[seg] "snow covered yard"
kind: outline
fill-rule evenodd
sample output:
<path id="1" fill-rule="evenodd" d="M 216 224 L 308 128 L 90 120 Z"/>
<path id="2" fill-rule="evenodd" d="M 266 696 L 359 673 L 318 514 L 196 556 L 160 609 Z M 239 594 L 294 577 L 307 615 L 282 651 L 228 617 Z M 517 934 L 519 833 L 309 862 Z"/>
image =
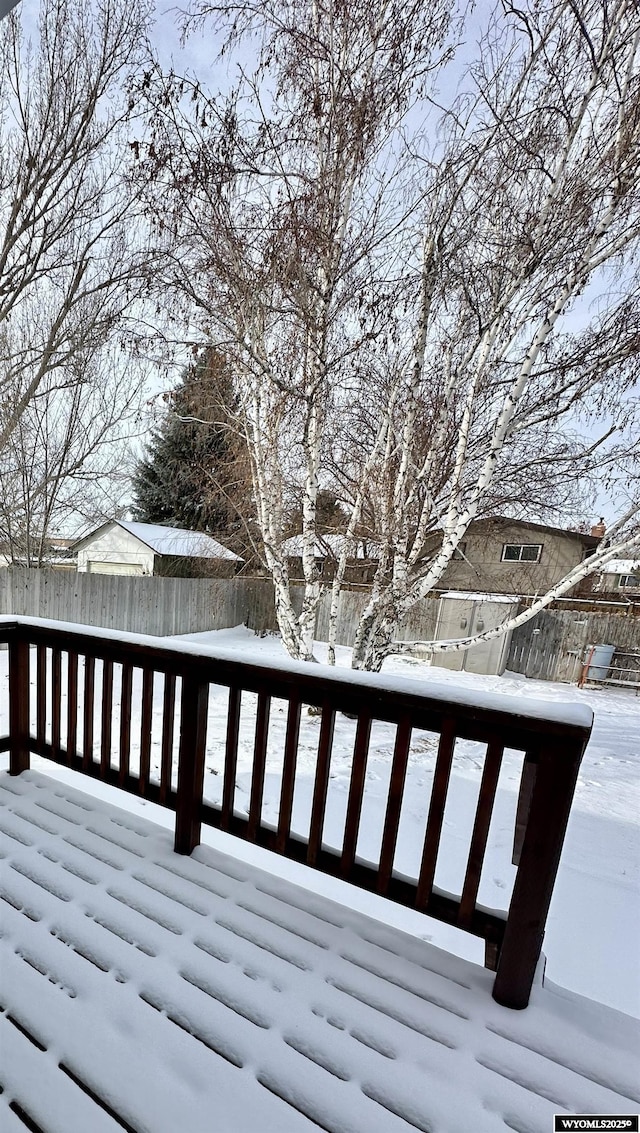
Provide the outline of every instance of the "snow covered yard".
<path id="1" fill-rule="evenodd" d="M 636 1061 L 640 1024 L 628 1017 L 555 988 L 535 986 L 529 1008 L 519 1013 L 500 1007 L 489 997 L 493 974 L 355 912 L 204 845 L 189 858 L 174 855 L 170 830 L 33 771 L 14 779 L 0 773 L 0 902 L 3 908 L 0 948 L 0 1125 L 4 1133 L 114 1133 L 123 1128 L 131 1133 L 349 1133 L 469 1133 L 549 1133 L 554 1113 L 634 1114 L 640 1104 Z"/>

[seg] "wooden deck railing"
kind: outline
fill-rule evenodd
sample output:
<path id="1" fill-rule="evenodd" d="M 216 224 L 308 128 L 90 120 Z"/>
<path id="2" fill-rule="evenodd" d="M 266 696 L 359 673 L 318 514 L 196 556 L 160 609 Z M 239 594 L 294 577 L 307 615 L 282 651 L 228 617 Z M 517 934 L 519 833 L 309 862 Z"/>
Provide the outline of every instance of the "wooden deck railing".
<path id="1" fill-rule="evenodd" d="M 182 646 L 154 645 L 146 639 L 22 619 L 0 621 L 0 641 L 9 644 L 9 734 L 0 738 L 0 750 L 10 751 L 10 773 L 28 770 L 32 752 L 175 810 L 175 851 L 187 855 L 198 845 L 203 822 L 466 930 L 485 940 L 485 964 L 496 971 L 493 995 L 500 1004 L 519 1009 L 528 1003 L 581 758 L 591 727 L 534 718 L 513 711 L 443 701 L 414 690 L 386 689 L 381 679 L 315 671 L 315 667 L 289 664 L 279 668 L 220 658 Z M 433 887 L 457 739 L 478 741 L 487 748 L 462 890 L 457 899 Z M 477 897 L 504 748 L 525 752 L 514 840 L 515 882 L 507 917 L 482 908 Z M 440 735 L 419 874 L 413 881 L 394 874 L 394 861 L 412 733 L 418 728 Z M 396 725 L 383 836 L 378 862 L 365 864 L 356 855 L 371 729 L 376 720 Z M 356 718 L 355 736 L 342 849 L 334 852 L 322 845 L 334 727 L 337 712 Z M 313 797 L 308 833 L 303 837 L 290 831 L 302 706 L 309 705 L 321 712 Z M 211 684 L 228 688 L 222 797 L 219 807 L 203 802 L 209 689 Z M 270 709 L 274 697 L 288 702 L 279 814 L 276 827 L 265 822 L 262 815 Z M 241 702 L 244 692 L 257 693 L 249 815 L 236 813 L 235 800 Z M 150 776 L 155 674 L 162 674 L 159 778 Z M 141 669 L 139 768 L 131 770 L 133 671 Z M 177 786 L 172 780 L 177 746 Z M 122 667 L 114 684 L 115 665 Z M 96 704 L 96 683 L 102 691 Z"/>

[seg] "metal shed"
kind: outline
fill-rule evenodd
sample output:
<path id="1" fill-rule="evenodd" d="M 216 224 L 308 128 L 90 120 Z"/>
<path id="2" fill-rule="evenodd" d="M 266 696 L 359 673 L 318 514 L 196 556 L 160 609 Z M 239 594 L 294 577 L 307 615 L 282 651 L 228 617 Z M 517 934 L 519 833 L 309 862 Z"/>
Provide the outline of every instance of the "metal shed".
<path id="1" fill-rule="evenodd" d="M 511 595 L 450 591 L 442 595 L 439 604 L 435 635 L 435 640 L 454 640 L 471 636 L 496 627 L 509 620 L 517 611 L 518 598 Z M 511 636 L 510 632 L 465 650 L 433 654 L 432 664 L 453 670 L 488 675 L 500 675 L 505 671 Z"/>

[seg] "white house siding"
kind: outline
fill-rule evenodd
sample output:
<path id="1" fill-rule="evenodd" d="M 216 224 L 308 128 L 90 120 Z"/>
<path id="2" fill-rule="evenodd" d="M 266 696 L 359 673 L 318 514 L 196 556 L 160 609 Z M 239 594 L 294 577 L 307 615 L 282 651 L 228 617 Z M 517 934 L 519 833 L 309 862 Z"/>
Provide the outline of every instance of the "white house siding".
<path id="1" fill-rule="evenodd" d="M 87 540 L 84 546 L 78 548 L 78 572 L 152 575 L 154 568 L 154 552 L 137 538 L 116 523 Z"/>
<path id="2" fill-rule="evenodd" d="M 90 559 L 87 562 L 87 573 L 109 575 L 141 576 L 145 573 L 142 564 L 128 562 L 94 561 Z"/>

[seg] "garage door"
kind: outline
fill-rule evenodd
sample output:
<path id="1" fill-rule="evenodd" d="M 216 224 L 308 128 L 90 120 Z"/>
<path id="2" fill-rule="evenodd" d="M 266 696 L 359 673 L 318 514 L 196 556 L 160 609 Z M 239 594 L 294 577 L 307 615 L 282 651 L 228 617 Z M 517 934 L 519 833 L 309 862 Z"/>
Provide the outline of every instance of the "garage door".
<path id="1" fill-rule="evenodd" d="M 113 562 L 95 561 L 87 560 L 87 572 L 94 574 L 121 575 L 134 575 L 138 576 L 143 574 L 143 568 L 141 563 Z"/>

